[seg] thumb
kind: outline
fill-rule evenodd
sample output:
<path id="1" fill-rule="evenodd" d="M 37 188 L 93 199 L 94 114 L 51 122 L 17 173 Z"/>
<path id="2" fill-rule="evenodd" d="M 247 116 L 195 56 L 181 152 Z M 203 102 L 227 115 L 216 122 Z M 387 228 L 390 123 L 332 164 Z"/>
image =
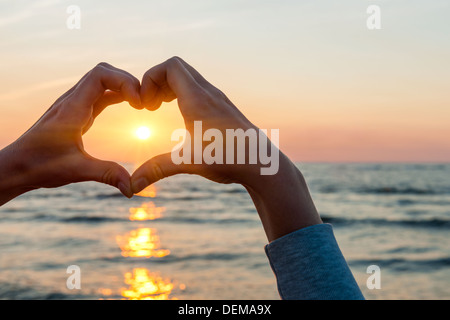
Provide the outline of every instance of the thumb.
<path id="1" fill-rule="evenodd" d="M 149 160 L 139 167 L 133 174 L 131 178 L 131 185 L 133 193 L 138 193 L 144 189 L 148 186 L 164 178 L 174 175 L 182 173 L 189 173 L 188 170 L 187 165 L 183 164 L 175 164 L 172 160 L 170 152 L 165 154 L 159 155 Z"/>
<path id="2" fill-rule="evenodd" d="M 134 195 L 131 190 L 131 185 L 130 176 L 128 172 L 125 168 L 118 164 L 114 162 L 110 161 L 105 161 L 97 159 L 91 157 L 91 158 L 85 160 L 85 162 L 82 168 L 83 172 L 83 176 L 86 181 L 95 181 L 107 184 L 115 187 L 119 189 L 124 196 L 130 198 Z"/>

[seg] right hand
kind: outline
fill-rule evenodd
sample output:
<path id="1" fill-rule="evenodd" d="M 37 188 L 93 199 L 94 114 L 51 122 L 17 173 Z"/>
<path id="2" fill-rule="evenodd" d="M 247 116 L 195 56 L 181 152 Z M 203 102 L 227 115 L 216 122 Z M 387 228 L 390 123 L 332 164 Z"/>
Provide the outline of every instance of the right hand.
<path id="1" fill-rule="evenodd" d="M 174 164 L 170 153 L 163 154 L 152 158 L 135 171 L 131 179 L 132 189 L 135 194 L 159 180 L 180 173 L 197 174 L 216 182 L 223 183 L 240 183 L 247 189 L 256 207 L 269 241 L 273 240 L 301 228 L 322 223 L 310 195 L 305 181 L 297 167 L 280 151 L 279 156 L 279 170 L 275 175 L 261 175 L 261 164 L 227 164 Z M 178 99 L 178 105 L 185 122 L 186 129 L 193 138 L 194 121 L 202 121 L 203 131 L 214 128 L 220 131 L 224 138 L 226 129 L 258 129 L 233 104 L 222 92 L 207 81 L 196 70 L 179 58 L 174 57 L 159 65 L 152 68 L 144 75 L 141 86 L 141 101 L 143 106 L 150 110 L 156 110 L 162 103 Z M 223 153 L 225 159 L 226 147 Z"/>
<path id="2" fill-rule="evenodd" d="M 191 66 L 178 57 L 174 57 L 161 64 L 154 67 L 147 71 L 143 77 L 141 88 L 141 98 L 143 106 L 150 110 L 157 110 L 163 102 L 168 102 L 177 98 L 180 111 L 184 119 L 186 129 L 193 141 L 194 138 L 194 121 L 202 121 L 202 133 L 209 129 L 219 130 L 224 138 L 225 143 L 226 129 L 241 129 L 245 131 L 258 128 L 252 124 L 222 92 L 211 84 Z M 133 191 L 137 193 L 149 185 L 163 178 L 180 173 L 197 174 L 216 182 L 223 183 L 239 183 L 245 185 L 251 185 L 260 173 L 260 164 L 205 164 L 194 164 L 194 150 L 191 150 L 192 159 L 191 164 L 174 164 L 171 157 L 171 153 L 162 154 L 151 159 L 142 165 L 132 176 Z M 223 158 L 225 162 L 226 149 L 224 145 L 223 152 Z M 190 145 L 185 147 L 192 149 Z"/>

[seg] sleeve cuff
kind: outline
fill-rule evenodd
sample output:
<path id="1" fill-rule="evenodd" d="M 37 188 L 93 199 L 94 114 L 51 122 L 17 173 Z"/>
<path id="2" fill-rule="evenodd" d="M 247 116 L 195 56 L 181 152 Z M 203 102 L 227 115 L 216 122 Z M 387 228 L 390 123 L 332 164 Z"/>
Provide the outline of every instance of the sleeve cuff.
<path id="1" fill-rule="evenodd" d="M 362 294 L 341 252 L 334 236 L 331 224 L 318 224 L 298 230 L 275 240 L 265 246 L 265 251 L 277 280 L 278 289 L 282 299 L 335 300 L 343 300 L 364 299 Z"/>

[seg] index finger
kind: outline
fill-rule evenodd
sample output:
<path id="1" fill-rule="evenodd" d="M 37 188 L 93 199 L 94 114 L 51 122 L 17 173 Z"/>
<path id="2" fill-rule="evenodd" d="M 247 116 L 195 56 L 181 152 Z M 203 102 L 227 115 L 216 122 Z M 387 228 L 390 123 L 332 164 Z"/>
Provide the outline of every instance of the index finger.
<path id="1" fill-rule="evenodd" d="M 199 84 L 190 72 L 185 67 L 180 58 L 174 57 L 152 68 L 145 73 L 142 80 L 141 91 L 141 98 L 142 102 L 147 108 L 154 109 L 158 108 L 162 100 L 169 101 L 178 98 L 187 98 L 197 93 L 200 88 Z"/>
<path id="2" fill-rule="evenodd" d="M 140 84 L 139 80 L 126 71 L 114 67 L 105 63 L 100 63 L 85 76 L 83 80 L 79 83 L 70 95 L 70 98 L 74 104 L 92 107 L 91 106 L 103 95 L 106 90 L 109 90 L 121 93 L 126 101 L 127 101 L 134 107 L 141 110 L 140 91 Z"/>

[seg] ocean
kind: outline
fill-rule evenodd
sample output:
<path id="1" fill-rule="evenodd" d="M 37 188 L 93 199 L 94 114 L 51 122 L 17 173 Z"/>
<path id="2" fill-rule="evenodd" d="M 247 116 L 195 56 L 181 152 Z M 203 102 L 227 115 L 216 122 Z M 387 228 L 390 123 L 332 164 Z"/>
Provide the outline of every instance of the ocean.
<path id="1" fill-rule="evenodd" d="M 180 175 L 160 181 L 138 196 L 128 200 L 112 187 L 91 182 L 70 185 L 56 189 L 41 189 L 23 195 L 0 208 L 0 299 L 279 299 L 274 277 L 263 249 L 267 240 L 250 197 L 241 185 L 220 185 L 196 176 Z M 340 247 L 366 299 L 450 299 L 450 164 L 297 164 L 305 177 L 323 221 L 332 224 Z M 379 267 L 381 288 L 369 289 L 366 282 L 371 275 L 366 269 L 373 264 Z M 72 275 L 66 271 L 72 264 L 79 267 L 81 289 L 69 289 L 66 282 Z"/>

